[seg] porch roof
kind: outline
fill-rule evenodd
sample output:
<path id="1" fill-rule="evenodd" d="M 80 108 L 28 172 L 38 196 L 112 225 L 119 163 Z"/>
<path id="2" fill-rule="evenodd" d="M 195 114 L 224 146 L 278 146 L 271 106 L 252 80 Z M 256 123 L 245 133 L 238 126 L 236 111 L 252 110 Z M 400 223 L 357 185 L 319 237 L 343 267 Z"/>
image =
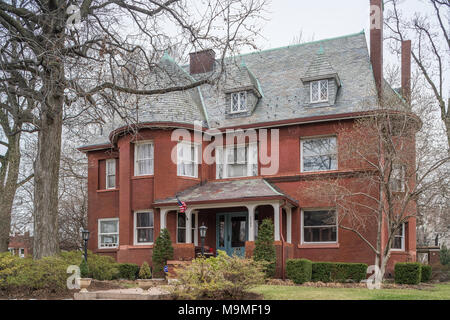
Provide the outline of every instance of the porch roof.
<path id="1" fill-rule="evenodd" d="M 286 200 L 297 207 L 298 202 L 287 195 L 273 185 L 261 178 L 255 179 L 246 179 L 219 181 L 211 181 L 203 184 L 199 184 L 184 190 L 178 193 L 178 197 L 187 204 L 193 204 L 214 203 L 227 202 L 250 201 L 280 199 Z M 155 200 L 154 205 L 157 207 L 177 205 L 177 200 L 175 196 L 164 199 Z"/>

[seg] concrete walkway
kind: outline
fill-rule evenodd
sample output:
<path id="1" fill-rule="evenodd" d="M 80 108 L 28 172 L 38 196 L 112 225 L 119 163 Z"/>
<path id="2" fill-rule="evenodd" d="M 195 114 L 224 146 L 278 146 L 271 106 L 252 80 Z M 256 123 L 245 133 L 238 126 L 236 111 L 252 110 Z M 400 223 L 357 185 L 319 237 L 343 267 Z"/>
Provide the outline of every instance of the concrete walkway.
<path id="1" fill-rule="evenodd" d="M 74 300 L 158 300 L 169 299 L 170 295 L 168 291 L 162 288 L 158 287 L 153 287 L 146 291 L 140 288 L 118 289 L 97 291 L 79 292 L 74 294 Z"/>

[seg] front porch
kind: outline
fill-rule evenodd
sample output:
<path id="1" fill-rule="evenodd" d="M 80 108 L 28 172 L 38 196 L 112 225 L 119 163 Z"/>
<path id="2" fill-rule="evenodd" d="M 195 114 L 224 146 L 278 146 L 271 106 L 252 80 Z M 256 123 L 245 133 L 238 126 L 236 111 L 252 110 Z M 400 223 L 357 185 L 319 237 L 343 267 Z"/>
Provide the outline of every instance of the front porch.
<path id="1" fill-rule="evenodd" d="M 180 199 L 186 202 L 187 208 L 186 213 L 180 213 L 175 198 L 169 199 L 155 203 L 160 212 L 160 229 L 167 228 L 174 244 L 174 259 L 179 260 L 191 260 L 199 253 L 201 246 L 199 227 L 203 225 L 208 227 L 204 243 L 205 251 L 215 255 L 219 249 L 225 251 L 230 255 L 234 254 L 248 257 L 253 254 L 259 224 L 266 218 L 272 219 L 274 226 L 274 239 L 277 252 L 277 275 L 281 277 L 282 263 L 289 258 L 293 258 L 294 250 L 292 243 L 293 215 L 298 214 L 298 204 L 262 179 L 252 179 L 244 180 L 208 183 L 202 186 L 198 186 L 179 194 Z M 213 193 L 215 199 L 209 199 Z"/>

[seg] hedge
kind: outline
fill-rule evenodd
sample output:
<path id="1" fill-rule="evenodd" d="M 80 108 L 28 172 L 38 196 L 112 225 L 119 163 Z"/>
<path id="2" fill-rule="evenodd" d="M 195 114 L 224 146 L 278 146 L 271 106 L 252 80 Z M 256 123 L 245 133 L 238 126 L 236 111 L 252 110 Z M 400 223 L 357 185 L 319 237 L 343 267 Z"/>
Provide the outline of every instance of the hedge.
<path id="1" fill-rule="evenodd" d="M 312 262 L 312 281 L 317 282 L 319 281 L 324 282 L 359 282 L 366 278 L 367 269 L 368 265 L 361 263 L 345 263 L 323 262 Z"/>
<path id="2" fill-rule="evenodd" d="M 432 267 L 429 265 L 422 265 L 421 270 L 421 281 L 423 282 L 427 282 L 431 280 L 432 271 Z"/>
<path id="3" fill-rule="evenodd" d="M 123 279 L 134 280 L 136 279 L 139 272 L 139 267 L 137 264 L 127 263 L 123 263 L 119 264 L 119 277 Z"/>
<path id="4" fill-rule="evenodd" d="M 402 284 L 419 284 L 421 281 L 421 275 L 422 265 L 416 262 L 414 263 L 396 263 L 394 269 L 395 274 L 394 275 L 395 283 Z"/>
<path id="5" fill-rule="evenodd" d="M 311 281 L 312 273 L 312 261 L 305 259 L 289 259 L 286 263 L 286 276 L 290 279 L 297 284 L 301 284 Z"/>

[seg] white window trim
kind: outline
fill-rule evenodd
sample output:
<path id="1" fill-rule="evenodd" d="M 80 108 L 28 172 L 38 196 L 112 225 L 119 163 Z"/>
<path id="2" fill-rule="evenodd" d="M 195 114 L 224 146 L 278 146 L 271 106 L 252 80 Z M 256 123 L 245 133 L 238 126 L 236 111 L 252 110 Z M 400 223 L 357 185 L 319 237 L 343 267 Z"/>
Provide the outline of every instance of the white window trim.
<path id="1" fill-rule="evenodd" d="M 250 162 L 250 156 L 248 157 L 247 168 L 247 174 L 242 176 L 238 176 L 230 177 L 228 174 L 228 164 L 229 166 L 227 155 L 227 149 L 232 148 L 236 148 L 244 146 L 249 149 L 248 150 L 248 151 L 250 155 L 250 146 L 255 146 L 256 150 L 256 160 L 257 170 L 259 173 L 259 162 L 258 157 L 259 155 L 258 144 L 259 143 L 255 142 L 254 143 L 242 144 L 226 145 L 222 147 L 218 147 L 216 149 L 216 156 L 218 152 L 217 149 L 219 148 L 223 149 L 220 151 L 222 155 L 222 159 L 220 159 L 222 166 L 223 164 L 222 171 L 222 179 L 228 179 L 248 177 L 256 177 L 248 174 L 251 173 L 253 163 Z M 216 170 L 218 170 L 217 162 L 217 158 L 216 161 Z M 216 172 L 216 179 L 217 177 L 218 176 Z"/>
<path id="2" fill-rule="evenodd" d="M 405 231 L 405 223 L 403 223 L 402 226 L 402 231 L 401 244 L 401 248 L 392 248 L 389 250 L 394 251 L 405 251 L 405 240 L 406 236 Z M 393 240 L 392 238 L 391 246 L 393 245 L 394 241 L 394 240 L 396 236 L 394 234 Z"/>
<path id="3" fill-rule="evenodd" d="M 310 103 L 314 103 L 327 102 L 329 101 L 329 83 L 328 79 L 324 80 L 319 80 L 311 81 L 310 84 Z M 323 100 L 324 99 L 320 99 L 321 83 L 326 81 L 327 83 L 327 99 Z M 319 90 L 318 95 L 318 100 L 313 100 L 312 87 L 313 83 L 316 83 L 317 81 L 319 85 L 318 90 Z"/>
<path id="4" fill-rule="evenodd" d="M 24 258 L 25 256 L 25 249 L 23 248 L 19 248 L 18 253 L 18 255 L 20 258 Z M 21 252 L 23 249 L 23 255 Z"/>
<path id="5" fill-rule="evenodd" d="M 107 159 L 106 162 L 105 170 L 106 172 L 105 177 L 106 175 L 106 185 L 105 183 L 106 189 L 115 189 L 116 187 L 116 181 L 117 183 L 116 176 L 116 171 L 117 173 L 116 166 L 116 159 Z M 108 173 L 108 166 L 112 163 L 114 163 L 114 186 L 112 187 L 111 188 L 108 184 L 108 177 L 110 176 Z"/>
<path id="6" fill-rule="evenodd" d="M 318 136 L 301 138 L 300 141 L 300 172 L 303 173 L 321 172 L 330 171 L 337 171 L 339 168 L 338 141 L 338 140 L 337 136 L 333 135 L 327 135 L 323 136 Z M 330 170 L 326 169 L 324 170 L 320 170 L 304 171 L 303 156 L 303 142 L 305 141 L 317 139 L 322 139 L 324 138 L 335 138 L 336 140 L 336 168 Z"/>
<path id="7" fill-rule="evenodd" d="M 245 112 L 249 111 L 248 110 L 248 95 L 247 91 L 240 91 L 238 92 L 232 92 L 230 95 L 230 112 L 231 114 L 235 114 Z M 238 109 L 237 111 L 233 111 L 233 94 L 237 94 L 238 96 Z M 241 99 L 240 96 L 241 93 L 245 93 L 245 109 L 241 109 L 240 106 L 241 106 L 240 99 Z"/>
<path id="8" fill-rule="evenodd" d="M 177 176 L 185 177 L 198 178 L 199 156 L 199 150 L 200 144 L 198 143 L 193 142 L 189 141 L 179 141 L 177 145 Z M 194 175 L 191 175 L 193 176 L 179 174 L 179 170 L 178 166 L 180 165 L 180 159 L 178 159 L 179 151 L 178 149 L 181 144 L 189 145 L 190 146 L 194 145 L 194 164 L 195 162 L 194 171 Z"/>
<path id="9" fill-rule="evenodd" d="M 399 168 L 401 177 L 400 176 L 401 184 L 400 190 L 396 189 L 394 191 L 393 184 L 394 181 L 391 181 L 391 186 L 390 184 L 391 192 L 405 192 L 406 186 L 406 166 L 402 164 L 393 164 L 393 168 L 394 167 L 391 172 L 391 179 L 395 179 L 397 177 L 393 177 L 394 172 L 395 168 Z"/>
<path id="10" fill-rule="evenodd" d="M 104 218 L 102 219 L 98 219 L 98 244 L 97 242 L 98 249 L 112 249 L 117 248 L 119 247 L 120 239 L 120 227 L 119 218 Z M 112 247 L 110 246 L 105 247 L 101 246 L 101 235 L 103 235 L 116 234 L 116 233 L 101 233 L 101 222 L 105 222 L 107 221 L 117 221 L 118 224 L 117 229 L 117 238 L 118 238 L 117 243 L 118 241 L 117 245 Z"/>
<path id="11" fill-rule="evenodd" d="M 14 255 L 14 250 L 15 252 L 14 248 L 10 247 L 8 247 L 8 251 L 13 255 Z"/>
<path id="12" fill-rule="evenodd" d="M 192 239 L 193 241 L 195 246 L 198 246 L 198 212 L 192 212 L 191 216 L 195 216 L 195 225 L 190 228 L 194 230 L 194 238 Z M 178 214 L 181 212 L 177 211 L 176 222 L 176 243 L 180 243 L 178 237 L 178 228 L 179 230 L 178 221 Z M 185 231 L 186 227 L 185 227 L 180 227 L 183 228 Z M 184 243 L 186 242 L 181 242 Z"/>
<path id="13" fill-rule="evenodd" d="M 147 210 L 142 210 L 134 211 L 133 216 L 134 214 L 133 233 L 134 233 L 133 240 L 133 244 L 137 246 L 142 245 L 152 245 L 155 243 L 153 242 L 138 242 L 137 239 L 137 213 L 153 213 L 153 223 L 154 221 L 153 230 L 153 238 L 155 238 L 155 215 L 153 210 L 149 209 Z"/>
<path id="14" fill-rule="evenodd" d="M 310 245 L 331 244 L 335 244 L 339 243 L 339 236 L 338 217 L 338 213 L 337 209 L 333 208 L 309 208 L 307 209 L 302 209 L 301 212 L 300 226 L 301 240 L 301 244 Z M 304 212 L 307 211 L 324 211 L 327 210 L 333 210 L 335 211 L 336 219 L 336 241 L 324 242 L 306 242 L 304 239 Z"/>
<path id="15" fill-rule="evenodd" d="M 154 175 L 155 159 L 155 148 L 153 140 L 141 140 L 143 141 L 138 141 L 134 142 L 134 176 L 150 176 Z M 143 144 L 152 144 L 153 148 L 153 167 L 152 165 L 153 170 L 151 173 L 145 174 L 138 174 L 138 168 L 139 168 L 137 164 L 138 163 L 137 152 L 137 146 Z"/>

